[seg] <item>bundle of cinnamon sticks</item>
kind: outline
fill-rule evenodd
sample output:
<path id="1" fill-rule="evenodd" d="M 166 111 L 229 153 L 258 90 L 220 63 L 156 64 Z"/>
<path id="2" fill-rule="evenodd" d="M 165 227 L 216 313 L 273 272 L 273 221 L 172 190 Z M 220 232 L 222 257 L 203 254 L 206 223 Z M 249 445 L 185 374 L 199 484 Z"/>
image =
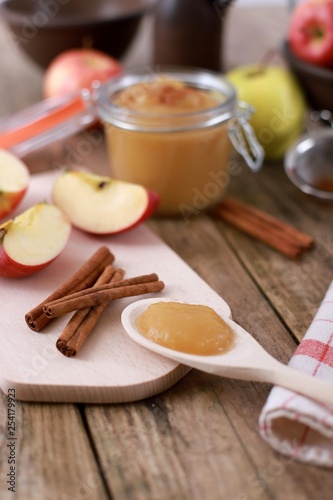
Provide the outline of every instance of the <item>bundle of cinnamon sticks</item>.
<path id="1" fill-rule="evenodd" d="M 73 357 L 78 353 L 91 332 L 97 323 L 108 303 L 112 300 L 149 293 L 159 292 L 164 288 L 164 284 L 155 273 L 124 279 L 125 271 L 119 268 L 117 269 L 113 266 L 114 256 L 106 246 L 102 246 L 64 283 L 48 297 L 25 315 L 26 324 L 33 330 L 39 332 L 53 319 L 68 313 L 75 311 L 56 342 L 56 346 L 61 353 L 69 357 Z"/>
<path id="2" fill-rule="evenodd" d="M 314 241 L 312 237 L 306 234 L 270 215 L 248 204 L 242 203 L 235 199 L 228 197 L 223 200 L 219 205 L 214 208 L 214 214 L 233 226 L 256 238 L 289 257 L 295 259 L 299 258 L 303 252 L 313 247 Z"/>

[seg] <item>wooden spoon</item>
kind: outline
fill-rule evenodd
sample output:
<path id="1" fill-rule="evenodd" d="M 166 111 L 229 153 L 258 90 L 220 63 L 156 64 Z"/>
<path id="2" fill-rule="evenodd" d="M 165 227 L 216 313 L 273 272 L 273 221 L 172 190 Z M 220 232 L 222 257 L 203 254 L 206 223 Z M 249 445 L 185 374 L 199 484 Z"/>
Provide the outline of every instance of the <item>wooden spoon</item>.
<path id="1" fill-rule="evenodd" d="M 229 318 L 223 317 L 233 330 L 236 336 L 234 347 L 228 352 L 222 355 L 204 356 L 188 354 L 167 348 L 145 338 L 136 328 L 136 318 L 145 311 L 148 306 L 156 302 L 173 300 L 162 298 L 151 298 L 134 302 L 125 308 L 122 314 L 122 323 L 128 335 L 136 342 L 147 349 L 180 363 L 199 370 L 221 376 L 238 379 L 265 382 L 281 386 L 301 394 L 324 404 L 333 404 L 333 388 L 331 384 L 291 368 L 278 361 L 264 350 L 258 342 L 243 328 Z"/>

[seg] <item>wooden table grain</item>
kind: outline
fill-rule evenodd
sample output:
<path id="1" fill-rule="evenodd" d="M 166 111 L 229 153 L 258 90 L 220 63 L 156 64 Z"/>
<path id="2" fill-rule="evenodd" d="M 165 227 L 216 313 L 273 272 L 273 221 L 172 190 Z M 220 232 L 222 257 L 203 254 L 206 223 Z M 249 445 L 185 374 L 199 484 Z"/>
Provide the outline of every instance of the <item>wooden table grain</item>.
<path id="1" fill-rule="evenodd" d="M 1 449 L 0 464 L 0 499 L 83 500 L 89 499 L 142 500 L 250 500 L 257 499 L 296 500 L 332 498 L 332 476 L 330 471 L 292 461 L 274 452 L 258 435 L 258 417 L 271 388 L 269 385 L 221 378 L 193 370 L 169 390 L 150 399 L 133 403 L 109 405 L 51 404 L 17 402 L 16 411 L 17 438 L 16 445 L 16 493 L 8 492 L 7 403 L 6 395 L 0 394 Z M 264 245 L 206 215 L 195 217 L 188 223 L 181 219 L 152 219 L 148 225 L 229 303 L 235 320 L 251 332 L 270 353 L 284 363 L 288 361 L 305 332 L 333 276 L 333 242 L 332 227 L 333 205 L 318 202 L 299 192 L 287 179 L 281 164 L 265 164 L 260 174 L 252 174 L 242 165 L 240 174 L 230 178 L 230 194 L 271 213 L 312 235 L 316 241 L 316 247 L 299 261 L 290 260 Z M 287 8 L 239 8 L 236 3 L 227 17 L 224 38 L 224 54 L 226 67 L 259 60 L 269 48 L 278 47 L 286 31 L 288 16 Z M 0 116 L 9 115 L 41 99 L 43 72 L 13 46 L 8 33 L 0 20 Z M 32 172 L 51 169 L 59 162 L 74 160 L 101 172 L 107 171 L 107 162 L 103 145 L 87 155 L 78 154 L 81 135 L 25 158 Z M 125 60 L 128 67 L 151 63 L 151 21 L 147 19 Z"/>

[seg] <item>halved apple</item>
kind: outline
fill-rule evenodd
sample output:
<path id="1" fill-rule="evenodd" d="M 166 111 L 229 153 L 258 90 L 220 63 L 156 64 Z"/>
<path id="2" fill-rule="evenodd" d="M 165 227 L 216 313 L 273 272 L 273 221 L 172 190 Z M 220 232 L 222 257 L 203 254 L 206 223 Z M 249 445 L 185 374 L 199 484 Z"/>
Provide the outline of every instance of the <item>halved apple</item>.
<path id="1" fill-rule="evenodd" d="M 65 247 L 68 241 L 71 230 L 71 225 L 66 215 L 54 205 L 42 202 L 35 205 L 19 215 L 14 220 L 10 220 L 0 226 L 0 277 L 13 278 L 25 277 L 43 269 L 58 257 Z"/>
<path id="2" fill-rule="evenodd" d="M 29 171 L 25 164 L 17 157 L 8 151 L 0 149 L 0 219 L 10 214 L 18 205 L 24 196 L 28 187 L 30 179 Z"/>
<path id="3" fill-rule="evenodd" d="M 53 189 L 53 201 L 68 217 L 73 226 L 90 233 L 97 234 L 113 234 L 123 232 L 133 228 L 147 219 L 155 210 L 159 203 L 160 199 L 157 193 L 147 190 L 143 186 L 89 173 L 75 170 L 69 170 L 62 173 L 55 182 Z"/>

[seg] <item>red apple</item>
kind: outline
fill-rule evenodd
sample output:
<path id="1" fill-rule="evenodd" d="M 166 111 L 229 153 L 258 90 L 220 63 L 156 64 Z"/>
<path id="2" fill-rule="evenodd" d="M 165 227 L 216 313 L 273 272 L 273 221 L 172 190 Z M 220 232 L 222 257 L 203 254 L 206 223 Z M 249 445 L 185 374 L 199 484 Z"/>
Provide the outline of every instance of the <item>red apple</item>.
<path id="1" fill-rule="evenodd" d="M 324 67 L 333 67 L 333 0 L 306 0 L 297 5 L 291 15 L 288 32 L 288 36 L 290 47 L 293 53 L 301 59 L 313 64 Z"/>
<path id="2" fill-rule="evenodd" d="M 29 171 L 25 164 L 10 152 L 0 149 L 0 219 L 13 212 L 23 198 L 29 185 L 30 177 Z"/>
<path id="3" fill-rule="evenodd" d="M 10 220 L 0 226 L 0 276 L 7 278 L 19 278 L 28 276 L 43 269 L 51 263 L 62 251 L 65 247 L 69 238 L 71 230 L 71 225 L 68 219 L 56 206 L 46 203 L 39 203 L 17 216 L 14 220 Z"/>
<path id="4" fill-rule="evenodd" d="M 56 95 L 62 95 L 76 91 L 85 88 L 90 88 L 93 81 L 98 81 L 102 83 L 119 74 L 123 71 L 121 64 L 115 59 L 107 54 L 94 49 L 81 48 L 83 49 L 73 49 L 63 52 L 54 59 L 46 70 L 43 83 L 43 93 L 46 98 Z"/>
<path id="5" fill-rule="evenodd" d="M 73 226 L 93 234 L 113 234 L 123 232 L 133 228 L 147 219 L 158 206 L 160 199 L 156 193 L 148 190 L 142 186 L 81 171 L 69 170 L 60 175 L 57 179 L 53 188 L 53 201 L 68 217 Z"/>

